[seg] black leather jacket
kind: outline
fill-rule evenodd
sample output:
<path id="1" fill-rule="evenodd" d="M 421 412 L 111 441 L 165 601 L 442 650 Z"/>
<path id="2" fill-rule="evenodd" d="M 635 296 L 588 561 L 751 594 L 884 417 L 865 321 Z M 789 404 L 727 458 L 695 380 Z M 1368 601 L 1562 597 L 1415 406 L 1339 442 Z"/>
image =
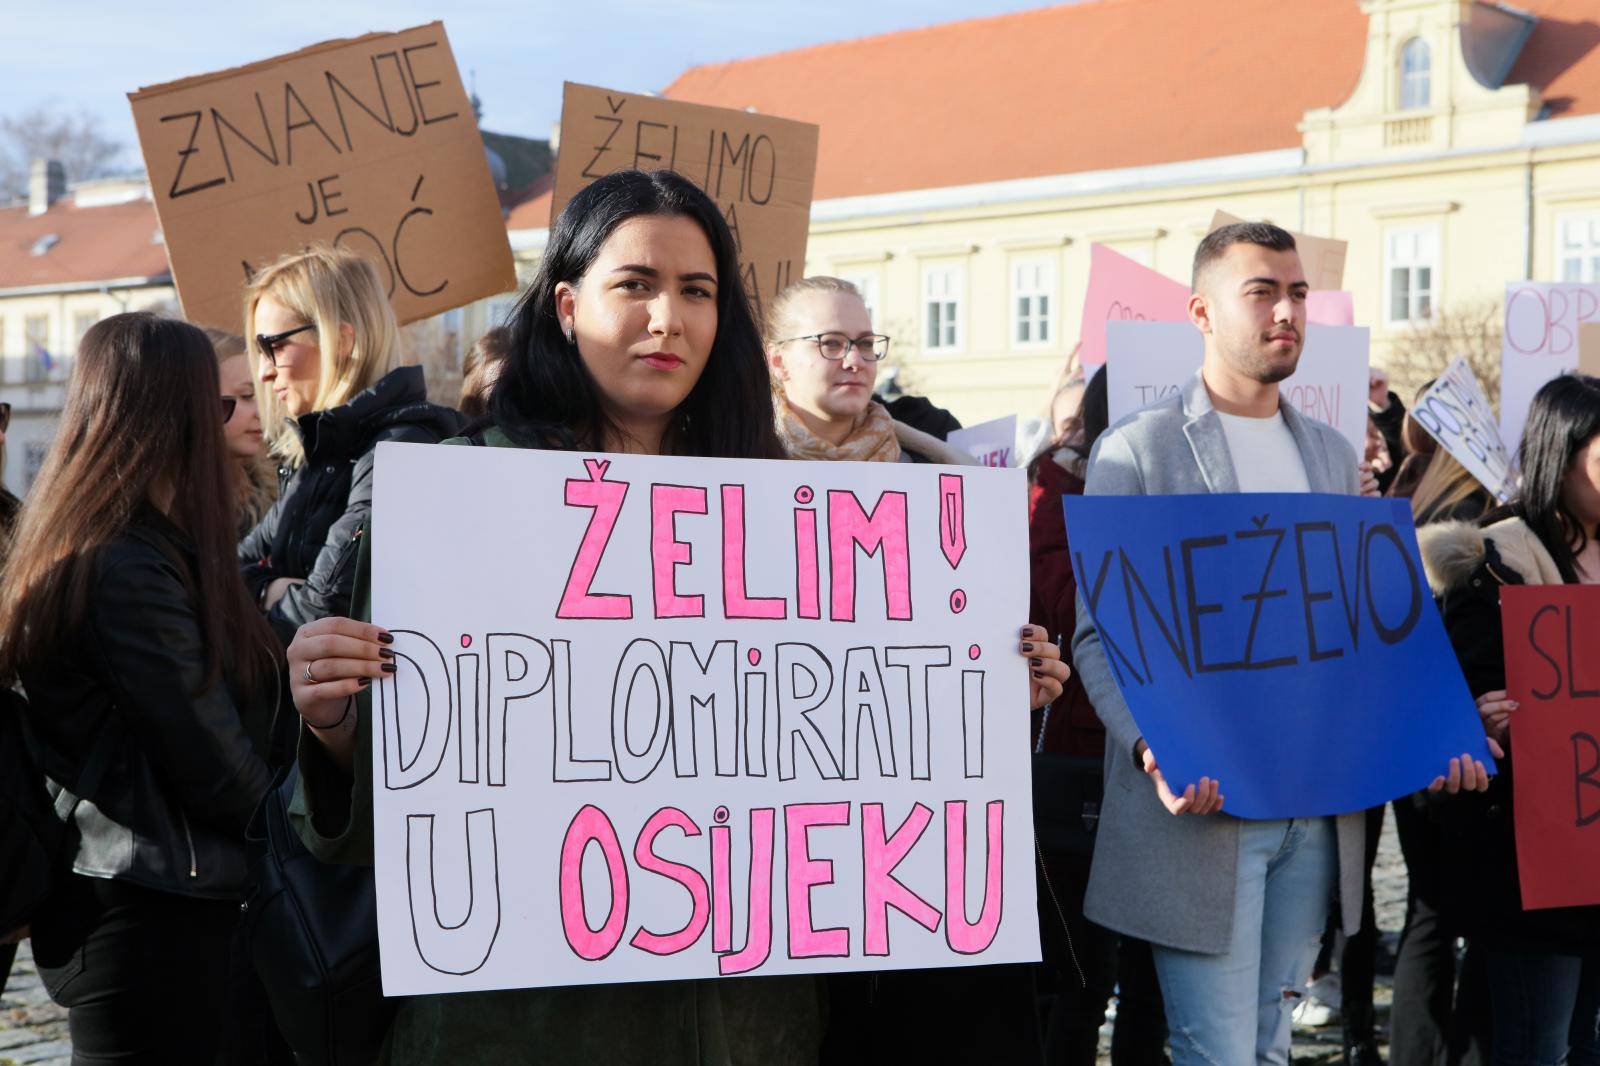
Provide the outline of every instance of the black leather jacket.
<path id="1" fill-rule="evenodd" d="M 38 755 L 52 794 L 74 790 L 95 745 L 111 744 L 114 754 L 94 795 L 82 797 L 74 815 L 79 837 L 72 868 L 82 874 L 130 881 L 153 889 L 206 898 L 234 898 L 242 892 L 247 871 L 244 829 L 271 781 L 268 759 L 274 728 L 283 733 L 276 748 L 287 756 L 295 720 L 285 681 L 269 693 L 233 693 L 224 681 L 205 688 L 206 646 L 192 596 L 194 549 L 181 532 L 157 512 L 145 508 L 127 531 L 99 551 L 84 621 L 77 631 L 66 635 L 59 654 L 20 670 Z"/>
<path id="2" fill-rule="evenodd" d="M 370 519 L 374 449 L 383 440 L 434 443 L 457 434 L 462 420 L 457 412 L 427 402 L 423 368 L 411 366 L 398 368 L 342 406 L 300 416 L 294 423 L 302 441 L 306 462 L 291 472 L 277 503 L 239 543 L 238 556 L 252 595 L 259 598 L 264 587 L 278 577 L 303 578 L 305 584 L 292 586 L 267 615 L 286 647 L 300 626 L 317 618 L 349 614 L 359 540 Z"/>

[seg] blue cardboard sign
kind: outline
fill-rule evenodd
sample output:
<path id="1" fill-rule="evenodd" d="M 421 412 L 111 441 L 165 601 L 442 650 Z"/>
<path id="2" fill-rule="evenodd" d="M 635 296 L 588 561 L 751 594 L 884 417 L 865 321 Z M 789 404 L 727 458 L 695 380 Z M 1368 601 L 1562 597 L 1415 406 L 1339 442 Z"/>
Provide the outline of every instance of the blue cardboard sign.
<path id="1" fill-rule="evenodd" d="M 1137 724 L 1175 792 L 1205 776 L 1219 780 L 1227 812 L 1246 818 L 1308 817 L 1362 810 L 1425 787 L 1463 752 L 1493 765 L 1475 707 L 1425 580 L 1408 503 L 1319 494 L 1227 494 L 1176 496 L 1067 496 L 1064 502 L 1073 565 L 1113 674 Z"/>

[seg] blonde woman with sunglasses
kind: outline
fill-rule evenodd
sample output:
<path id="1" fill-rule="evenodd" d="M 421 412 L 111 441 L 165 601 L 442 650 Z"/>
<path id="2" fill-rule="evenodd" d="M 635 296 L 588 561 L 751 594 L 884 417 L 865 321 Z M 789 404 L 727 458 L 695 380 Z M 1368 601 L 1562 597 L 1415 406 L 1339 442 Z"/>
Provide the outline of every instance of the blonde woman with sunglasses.
<path id="1" fill-rule="evenodd" d="M 239 544 L 238 556 L 253 597 L 286 646 L 299 626 L 324 616 L 349 614 L 355 572 L 354 561 L 370 515 L 374 451 L 379 441 L 392 440 L 433 443 L 455 434 L 460 425 L 456 412 L 427 402 L 423 369 L 402 365 L 397 324 L 376 270 L 366 259 L 322 245 L 284 257 L 257 274 L 246 290 L 245 321 L 255 367 L 264 435 L 269 448 L 290 473 L 281 498 Z"/>

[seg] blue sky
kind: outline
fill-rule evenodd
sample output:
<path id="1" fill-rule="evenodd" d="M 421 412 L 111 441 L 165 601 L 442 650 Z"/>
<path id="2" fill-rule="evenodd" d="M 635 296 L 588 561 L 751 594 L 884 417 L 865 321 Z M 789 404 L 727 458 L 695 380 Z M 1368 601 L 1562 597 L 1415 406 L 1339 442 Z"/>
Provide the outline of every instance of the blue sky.
<path id="1" fill-rule="evenodd" d="M 323 40 L 407 27 L 442 17 L 465 80 L 474 71 L 488 129 L 543 138 L 559 115 L 561 82 L 568 79 L 633 91 L 659 90 L 687 67 L 841 39 L 1047 5 L 1043 0 L 717 0 L 479 0 L 428 5 L 407 0 L 297 0 L 176 2 L 157 0 L 135 5 L 109 0 L 0 0 L 7 33 L 0 55 L 0 115 L 47 103 L 97 116 L 103 133 L 129 145 L 128 165 L 137 165 L 136 137 L 125 94 L 135 88 L 251 62 Z M 817 70 L 817 78 L 849 77 L 847 71 Z"/>

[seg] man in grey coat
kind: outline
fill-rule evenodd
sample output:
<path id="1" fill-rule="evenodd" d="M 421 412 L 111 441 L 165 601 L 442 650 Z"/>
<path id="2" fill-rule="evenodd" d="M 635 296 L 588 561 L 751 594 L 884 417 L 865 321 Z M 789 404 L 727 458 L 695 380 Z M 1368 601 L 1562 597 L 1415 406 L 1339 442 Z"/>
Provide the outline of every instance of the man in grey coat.
<path id="1" fill-rule="evenodd" d="M 1088 918 L 1110 929 L 1152 942 L 1168 1015 L 1174 1064 L 1287 1064 L 1293 1005 L 1303 994 L 1336 889 L 1346 932 L 1358 930 L 1363 900 L 1364 813 L 1325 818 L 1248 821 L 1224 815 L 1224 781 L 1168 782 L 1123 700 L 1080 592 L 1073 659 L 1107 732 L 1105 792 L 1085 910 Z M 1308 285 L 1291 235 L 1272 224 L 1242 223 L 1215 230 L 1197 248 L 1189 314 L 1204 337 L 1204 366 L 1178 395 L 1126 417 L 1101 437 L 1091 457 L 1085 495 L 1273 492 L 1376 493 L 1375 484 L 1340 433 L 1279 403 L 1279 383 L 1295 371 L 1304 341 Z M 1436 787 L 1487 787 L 1483 765 L 1453 762 L 1450 774 L 1435 782 Z"/>

